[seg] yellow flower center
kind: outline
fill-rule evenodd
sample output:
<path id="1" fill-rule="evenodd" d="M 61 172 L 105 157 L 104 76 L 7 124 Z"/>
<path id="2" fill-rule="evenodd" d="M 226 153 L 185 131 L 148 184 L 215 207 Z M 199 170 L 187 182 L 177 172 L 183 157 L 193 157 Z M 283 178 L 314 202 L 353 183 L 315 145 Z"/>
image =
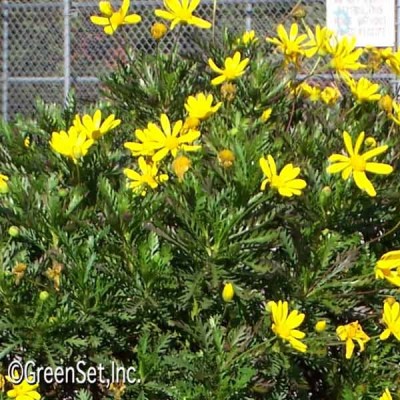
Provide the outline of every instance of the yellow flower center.
<path id="1" fill-rule="evenodd" d="M 348 325 L 347 337 L 348 339 L 352 339 L 356 337 L 359 327 L 358 323 L 352 323 Z"/>
<path id="2" fill-rule="evenodd" d="M 142 182 L 149 185 L 150 187 L 152 184 L 156 184 L 156 182 L 153 177 L 154 176 L 152 176 L 148 174 L 142 176 Z"/>
<path id="3" fill-rule="evenodd" d="M 119 26 L 123 24 L 124 22 L 124 15 L 118 11 L 111 16 L 111 19 L 112 25 Z"/>
<path id="4" fill-rule="evenodd" d="M 99 129 L 95 130 L 94 130 L 91 135 L 93 140 L 97 140 L 101 135 L 101 133 Z"/>
<path id="5" fill-rule="evenodd" d="M 273 187 L 278 188 L 283 186 L 284 184 L 284 182 L 280 176 L 276 175 L 274 175 L 271 180 L 271 187 Z"/>
<path id="6" fill-rule="evenodd" d="M 351 162 L 352 169 L 355 171 L 363 172 L 366 168 L 366 162 L 362 156 L 358 155 L 353 155 L 350 160 Z"/>
<path id="7" fill-rule="evenodd" d="M 177 138 L 172 136 L 171 136 L 167 138 L 165 142 L 165 147 L 166 147 L 170 150 L 171 150 L 175 149 L 179 147 L 179 142 Z"/>
<path id="8" fill-rule="evenodd" d="M 190 12 L 186 9 L 181 9 L 177 14 L 177 15 L 182 22 L 188 22 L 192 17 L 192 13 Z"/>
<path id="9" fill-rule="evenodd" d="M 289 339 L 291 336 L 291 330 L 284 324 L 280 325 L 275 325 L 274 329 L 275 333 L 284 339 Z"/>

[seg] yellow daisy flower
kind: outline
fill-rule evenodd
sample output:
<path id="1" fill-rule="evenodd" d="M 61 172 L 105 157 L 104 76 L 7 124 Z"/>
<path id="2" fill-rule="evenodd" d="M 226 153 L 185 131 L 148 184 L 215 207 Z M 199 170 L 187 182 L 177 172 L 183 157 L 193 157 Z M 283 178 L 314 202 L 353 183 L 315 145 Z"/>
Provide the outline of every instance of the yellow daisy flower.
<path id="1" fill-rule="evenodd" d="M 220 75 L 211 81 L 212 85 L 218 85 L 224 82 L 236 79 L 243 75 L 247 66 L 249 62 L 249 58 L 246 58 L 241 61 L 241 55 L 239 52 L 235 52 L 234 56 L 226 58 L 224 62 L 224 68 L 219 68 L 214 62 L 211 58 L 207 61 L 209 65 L 212 70 Z"/>
<path id="2" fill-rule="evenodd" d="M 396 251 L 391 251 L 384 254 L 377 262 L 375 266 L 375 275 L 376 279 L 385 279 L 396 286 L 400 287 L 400 250 L 394 250 Z"/>
<path id="3" fill-rule="evenodd" d="M 399 342 L 400 340 L 400 303 L 397 301 L 390 305 L 388 301 L 384 303 L 384 310 L 382 319 L 387 328 L 381 333 L 380 338 L 381 340 L 385 340 L 389 338 L 392 333 Z"/>
<path id="4" fill-rule="evenodd" d="M 336 104 L 339 99 L 340 99 L 341 95 L 341 94 L 338 88 L 336 87 L 326 86 L 321 92 L 320 97 L 322 101 L 326 104 L 330 106 Z"/>
<path id="5" fill-rule="evenodd" d="M 184 106 L 189 115 L 190 118 L 194 118 L 200 120 L 205 120 L 213 114 L 218 111 L 222 104 L 222 102 L 217 103 L 216 105 L 212 106 L 213 100 L 213 95 L 208 93 L 207 97 L 204 93 L 200 93 L 195 96 L 189 96 Z"/>
<path id="6" fill-rule="evenodd" d="M 184 24 L 193 25 L 199 28 L 208 29 L 213 25 L 209 22 L 203 19 L 193 15 L 193 14 L 200 3 L 200 0 L 164 0 L 163 3 L 166 10 L 158 9 L 155 10 L 155 15 L 161 18 L 172 21 L 170 28 L 171 30 L 175 28 L 177 24 Z"/>
<path id="7" fill-rule="evenodd" d="M 261 190 L 265 190 L 266 185 L 269 184 L 272 188 L 277 189 L 280 195 L 287 197 L 291 197 L 294 195 L 301 195 L 301 190 L 305 188 L 307 184 L 303 179 L 296 179 L 300 172 L 300 167 L 294 167 L 291 163 L 286 165 L 278 175 L 275 162 L 272 156 L 268 154 L 267 159 L 262 157 L 259 161 L 260 166 L 263 172 L 266 177 L 261 184 Z"/>
<path id="8" fill-rule="evenodd" d="M 136 24 L 141 21 L 141 17 L 137 14 L 133 14 L 127 15 L 130 5 L 130 0 L 123 0 L 120 10 L 114 11 L 112 6 L 109 1 L 99 1 L 99 8 L 102 16 L 91 16 L 90 18 L 92 23 L 104 27 L 104 32 L 109 35 L 113 35 L 119 26 L 131 24 Z"/>
<path id="9" fill-rule="evenodd" d="M 301 325 L 306 315 L 295 310 L 291 311 L 289 315 L 288 310 L 288 302 L 286 301 L 282 302 L 281 300 L 277 303 L 271 300 L 267 305 L 268 309 L 271 310 L 273 323 L 271 328 L 274 333 L 285 341 L 288 341 L 291 346 L 298 351 L 302 352 L 306 352 L 308 346 L 299 340 L 305 338 L 305 333 L 296 329 Z"/>
<path id="10" fill-rule="evenodd" d="M 334 33 L 326 27 L 321 27 L 320 25 L 316 25 L 315 30 L 315 34 L 308 26 L 307 31 L 308 41 L 304 45 L 304 49 L 305 47 L 304 53 L 308 58 L 312 57 L 316 54 L 323 56 L 327 55 L 328 51 L 327 46 L 332 37 Z"/>
<path id="11" fill-rule="evenodd" d="M 127 168 L 123 170 L 124 173 L 131 182 L 128 183 L 128 188 L 132 189 L 136 193 L 140 193 L 143 197 L 147 192 L 147 188 L 156 189 L 160 183 L 164 182 L 168 180 L 168 175 L 164 174 L 157 175 L 159 174 L 158 167 L 156 163 L 147 163 L 143 157 L 139 157 L 138 162 L 139 167 L 141 174 L 131 169 Z"/>
<path id="12" fill-rule="evenodd" d="M 392 397 L 388 389 L 386 388 L 384 392 L 380 398 L 378 399 L 381 400 L 392 400 Z"/>
<path id="13" fill-rule="evenodd" d="M 251 31 L 245 31 L 241 37 L 236 40 L 236 44 L 240 45 L 241 44 L 245 45 L 245 46 L 255 42 L 259 40 L 258 39 L 254 30 L 249 30 Z"/>
<path id="14" fill-rule="evenodd" d="M 353 80 L 355 79 L 349 78 L 345 79 L 345 80 L 349 87 L 352 93 L 359 102 L 372 101 L 379 101 L 382 95 L 379 93 L 380 85 L 376 83 L 370 82 L 366 77 L 362 77 L 357 81 Z"/>
<path id="15" fill-rule="evenodd" d="M 40 400 L 41 396 L 36 389 L 39 387 L 39 383 L 34 383 L 26 378 L 22 380 L 19 384 L 15 383 L 19 381 L 19 373 L 15 372 L 13 377 L 6 376 L 6 380 L 13 385 L 13 389 L 7 391 L 7 396 L 12 399 L 19 400 Z"/>
<path id="16" fill-rule="evenodd" d="M 121 121 L 122 120 L 116 119 L 114 114 L 109 115 L 102 123 L 101 121 L 102 117 L 101 110 L 96 110 L 93 116 L 88 115 L 84 115 L 81 120 L 80 115 L 76 115 L 73 124 L 77 129 L 79 131 L 84 131 L 88 139 L 97 140 L 105 134 L 120 125 Z"/>
<path id="17" fill-rule="evenodd" d="M 360 348 L 360 352 L 364 351 L 365 345 L 370 339 L 366 333 L 363 330 L 360 324 L 356 321 L 342 326 L 337 327 L 336 332 L 339 339 L 346 342 L 346 359 L 350 359 L 354 351 L 355 346 L 353 341 L 355 341 L 359 344 Z"/>
<path id="18" fill-rule="evenodd" d="M 344 131 L 343 136 L 345 145 L 348 155 L 334 154 L 329 157 L 329 161 L 336 163 L 327 167 L 327 172 L 332 174 L 341 172 L 343 180 L 347 180 L 352 174 L 356 184 L 361 190 L 366 191 L 369 196 L 376 196 L 376 192 L 372 184 L 368 179 L 366 175 L 366 172 L 385 175 L 393 172 L 393 167 L 387 164 L 382 163 L 370 162 L 368 160 L 384 152 L 388 149 L 387 145 L 377 147 L 362 154 L 358 154 L 363 143 L 365 136 L 364 132 L 360 132 L 353 149 L 352 139 L 348 132 Z"/>
<path id="19" fill-rule="evenodd" d="M 277 48 L 284 56 L 287 63 L 291 62 L 297 64 L 299 61 L 299 57 L 303 55 L 304 51 L 303 42 L 307 39 L 307 35 L 305 34 L 298 35 L 298 25 L 295 23 L 293 23 L 290 28 L 289 35 L 282 24 L 279 24 L 277 28 L 277 38 L 266 38 L 267 41 L 277 46 Z"/>
<path id="20" fill-rule="evenodd" d="M 130 150 L 134 156 L 152 156 L 152 160 L 155 162 L 159 162 L 170 153 L 175 158 L 179 150 L 186 151 L 196 151 L 200 150 L 201 146 L 191 144 L 200 137 L 200 132 L 196 130 L 189 130 L 187 133 L 183 128 L 183 122 L 180 120 L 174 123 L 172 128 L 168 117 L 166 114 L 162 114 L 160 118 L 161 128 L 153 123 L 149 123 L 147 129 L 141 130 L 136 130 L 135 135 L 142 142 L 127 142 L 123 145 Z"/>
<path id="21" fill-rule="evenodd" d="M 67 157 L 71 158 L 74 163 L 77 163 L 80 158 L 84 157 L 87 153 L 90 147 L 93 145 L 94 141 L 93 139 L 87 139 L 87 134 L 83 131 L 78 131 L 73 125 L 68 131 L 68 133 L 64 131 L 56 132 L 52 132 L 52 137 L 50 141 L 50 145 L 54 151 Z"/>
<path id="22" fill-rule="evenodd" d="M 350 77 L 349 71 L 356 71 L 365 67 L 359 60 L 363 52 L 363 49 L 355 49 L 356 45 L 356 38 L 351 38 L 345 37 L 340 40 L 336 40 L 333 45 L 329 42 L 327 42 L 327 51 L 331 54 L 332 58 L 330 62 L 330 66 L 335 69 L 337 73 L 343 77 Z"/>

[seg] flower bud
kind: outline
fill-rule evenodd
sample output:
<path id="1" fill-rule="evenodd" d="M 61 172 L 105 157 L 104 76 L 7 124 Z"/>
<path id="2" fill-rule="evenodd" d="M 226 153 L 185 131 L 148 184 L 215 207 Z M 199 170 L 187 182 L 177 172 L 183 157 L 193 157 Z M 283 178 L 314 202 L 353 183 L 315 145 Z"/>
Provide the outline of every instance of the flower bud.
<path id="1" fill-rule="evenodd" d="M 291 14 L 294 18 L 299 19 L 301 19 L 305 17 L 306 15 L 306 11 L 304 7 L 298 4 L 296 5 L 295 5 L 291 12 Z"/>
<path id="2" fill-rule="evenodd" d="M 233 83 L 229 82 L 225 82 L 221 87 L 221 94 L 224 99 L 228 101 L 230 101 L 234 100 L 237 91 L 236 87 Z"/>
<path id="3" fill-rule="evenodd" d="M 369 147 L 375 147 L 377 146 L 377 142 L 376 141 L 373 137 L 370 136 L 365 139 L 365 144 Z"/>
<path id="4" fill-rule="evenodd" d="M 150 31 L 151 32 L 151 36 L 157 41 L 162 39 L 166 34 L 168 29 L 166 25 L 162 23 L 157 22 L 153 24 Z"/>
<path id="5" fill-rule="evenodd" d="M 8 231 L 8 232 L 10 236 L 15 238 L 16 237 L 19 235 L 19 228 L 15 226 L 11 226 Z"/>
<path id="6" fill-rule="evenodd" d="M 328 323 L 324 320 L 322 320 L 318 321 L 315 325 L 315 331 L 319 333 L 323 332 L 324 331 L 325 331 L 327 324 Z"/>
<path id="7" fill-rule="evenodd" d="M 68 191 L 65 189 L 61 189 L 58 191 L 58 195 L 61 197 L 66 197 L 68 195 Z"/>
<path id="8" fill-rule="evenodd" d="M 261 121 L 266 122 L 269 120 L 272 113 L 272 108 L 269 108 L 265 110 L 264 111 L 261 116 L 261 118 L 260 116 Z"/>
<path id="9" fill-rule="evenodd" d="M 49 296 L 49 293 L 46 291 L 41 291 L 39 295 L 39 299 L 43 302 L 47 300 Z"/>
<path id="10" fill-rule="evenodd" d="M 379 105 L 383 111 L 384 110 L 387 114 L 391 114 L 392 112 L 393 106 L 393 102 L 392 98 L 388 95 L 385 95 L 384 97 L 383 95 L 379 101 Z"/>
<path id="11" fill-rule="evenodd" d="M 228 168 L 232 166 L 235 160 L 235 156 L 233 152 L 232 151 L 228 149 L 223 149 L 225 150 L 221 150 L 218 154 L 218 160 L 221 165 L 225 168 Z"/>
<path id="12" fill-rule="evenodd" d="M 232 284 L 233 283 L 228 283 L 226 284 L 225 285 L 223 289 L 222 296 L 222 297 L 225 302 L 231 302 L 234 296 L 234 288 Z"/>
<path id="13" fill-rule="evenodd" d="M 396 299 L 392 296 L 387 297 L 384 301 L 384 303 L 388 303 L 391 307 L 396 301 Z"/>
<path id="14" fill-rule="evenodd" d="M 191 161 L 185 156 L 179 156 L 174 160 L 172 164 L 172 168 L 179 181 L 183 181 L 185 173 L 188 171 L 191 165 Z"/>
<path id="15" fill-rule="evenodd" d="M 321 205 L 324 206 L 326 203 L 328 199 L 331 195 L 332 191 L 330 187 L 328 186 L 324 186 L 326 187 L 323 187 L 319 195 L 319 200 Z"/>

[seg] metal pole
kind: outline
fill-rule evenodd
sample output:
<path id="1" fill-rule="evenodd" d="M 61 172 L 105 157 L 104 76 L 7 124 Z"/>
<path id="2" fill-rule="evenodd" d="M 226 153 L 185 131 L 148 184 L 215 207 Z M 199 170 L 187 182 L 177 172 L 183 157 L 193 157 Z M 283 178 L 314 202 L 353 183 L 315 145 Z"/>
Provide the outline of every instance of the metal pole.
<path id="1" fill-rule="evenodd" d="M 8 38 L 9 34 L 8 29 L 9 19 L 8 0 L 3 0 L 2 10 L 3 24 L 3 52 L 2 57 L 3 61 L 2 76 L 2 115 L 4 120 L 7 121 L 8 119 Z"/>
<path id="2" fill-rule="evenodd" d="M 66 100 L 70 89 L 71 83 L 71 36 L 70 17 L 70 13 L 71 9 L 70 4 L 70 0 L 64 0 L 64 100 Z"/>
<path id="3" fill-rule="evenodd" d="M 250 31 L 252 26 L 252 11 L 253 13 L 252 7 L 252 3 L 248 2 L 246 6 L 246 12 L 245 25 L 245 29 L 246 31 Z"/>

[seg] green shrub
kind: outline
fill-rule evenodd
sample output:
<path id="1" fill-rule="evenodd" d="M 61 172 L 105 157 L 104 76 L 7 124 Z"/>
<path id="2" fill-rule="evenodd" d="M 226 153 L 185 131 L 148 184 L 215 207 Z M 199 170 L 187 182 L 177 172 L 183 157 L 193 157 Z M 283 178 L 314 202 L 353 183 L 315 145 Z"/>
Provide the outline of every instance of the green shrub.
<path id="1" fill-rule="evenodd" d="M 20 120 L 0 127 L 0 173 L 9 179 L 0 181 L 4 193 L 0 195 L 0 348 L 4 376 L 11 361 L 18 357 L 42 367 L 76 367 L 78 362 L 85 362 L 85 368 L 103 366 L 108 373 L 113 365 L 135 368 L 135 382 L 107 389 L 106 383 L 72 382 L 50 384 L 41 379 L 38 391 L 46 398 L 111 398 L 199 400 L 288 399 L 377 399 L 386 388 L 400 395 L 398 378 L 400 319 L 388 327 L 398 335 L 385 341 L 378 338 L 386 326 L 382 321 L 383 303 L 396 304 L 399 261 L 396 257 L 382 271 L 389 280 L 376 280 L 374 267 L 383 254 L 399 248 L 399 196 L 397 102 L 378 100 L 381 94 L 392 92 L 382 84 L 373 101 L 360 101 L 364 91 L 347 74 L 330 62 L 339 52 L 332 46 L 325 55 L 309 57 L 313 72 L 299 78 L 299 67 L 306 66 L 304 42 L 284 56 L 263 38 L 244 44 L 226 34 L 221 45 L 206 43 L 188 56 L 158 44 L 155 55 L 138 54 L 104 81 L 105 100 L 79 119 L 73 94 L 63 109 L 39 103 L 36 122 Z M 326 172 L 330 155 L 344 152 L 343 131 L 348 131 L 354 142 L 363 130 L 368 138 L 359 153 L 387 144 L 387 150 L 368 161 L 389 163 L 395 171 L 380 176 L 368 173 L 377 194 L 360 190 L 353 177 L 366 166 L 352 157 L 353 178 L 343 181 L 340 174 Z M 173 126 L 179 119 L 184 124 L 178 137 L 193 135 L 186 145 L 201 146 L 193 149 L 170 142 L 180 151 L 167 153 L 157 164 L 158 173 L 135 191 L 127 187 L 127 168 L 139 172 L 138 158 L 151 167 L 153 156 L 164 146 L 154 144 L 154 126 L 165 113 Z M 217 75 L 207 65 L 210 57 L 219 67 L 237 51 L 250 60 L 242 76 L 221 87 L 210 83 Z M 187 119 L 186 99 L 200 92 L 213 94 L 213 106 L 221 102 L 219 109 L 200 122 Z M 337 335 L 336 328 L 358 320 L 369 341 L 358 335 L 366 349 L 360 353 L 359 341 L 350 359 L 346 359 L 345 343 Z M 122 123 L 100 137 L 99 129 L 87 127 L 98 108 L 104 118 L 113 113 Z M 293 314 L 289 333 L 278 322 L 278 301 L 288 301 L 289 311 L 298 310 L 306 318 Z M 342 96 L 326 105 L 318 87 L 333 87 L 334 81 Z M 270 154 L 279 168 L 260 190 L 264 177 L 260 161 L 271 168 Z M 70 150 L 71 137 L 82 133 L 89 152 L 82 152 L 82 141 Z M 285 168 L 287 180 L 300 179 L 290 190 L 279 172 L 289 163 L 295 166 Z M 141 134 L 145 143 L 133 146 L 138 156 L 133 156 L 123 143 L 137 143 Z M 372 64 L 349 46 L 347 52 L 360 62 Z M 394 69 L 397 53 L 381 59 Z M 302 345 L 292 339 L 290 329 L 298 328 L 307 335 L 296 334 Z M 318 73 L 330 71 L 333 79 L 318 81 Z M 168 174 L 168 180 L 156 178 Z"/>

